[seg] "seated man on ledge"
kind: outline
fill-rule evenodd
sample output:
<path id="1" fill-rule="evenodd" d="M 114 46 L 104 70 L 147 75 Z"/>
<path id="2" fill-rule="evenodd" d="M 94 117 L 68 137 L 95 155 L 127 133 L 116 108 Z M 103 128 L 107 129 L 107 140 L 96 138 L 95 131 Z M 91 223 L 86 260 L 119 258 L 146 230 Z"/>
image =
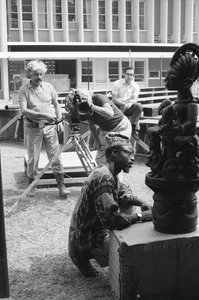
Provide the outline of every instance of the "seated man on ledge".
<path id="1" fill-rule="evenodd" d="M 126 186 L 119 181 L 117 176 L 122 170 L 127 173 L 133 164 L 132 156 L 133 150 L 130 141 L 127 137 L 117 133 L 109 132 L 106 137 L 108 145 L 105 152 L 106 160 L 104 164 L 94 169 L 89 176 L 83 186 L 72 215 L 69 233 L 69 255 L 74 263 L 83 275 L 88 276 L 96 276 L 97 272 L 91 264 L 90 259 L 95 259 L 101 267 L 105 267 L 109 265 L 109 230 L 122 229 L 131 225 L 139 221 L 152 221 L 152 216 L 151 205 L 147 202 L 137 198 L 132 192 L 128 186 Z M 142 213 L 136 213 L 133 206 L 140 206 Z"/>
<path id="2" fill-rule="evenodd" d="M 139 86 L 134 80 L 134 69 L 130 66 L 125 69 L 124 74 L 124 78 L 119 80 L 117 80 L 113 83 L 112 94 L 112 100 L 114 104 L 118 106 L 121 110 L 129 119 L 131 123 L 132 129 L 132 136 L 134 140 L 140 140 L 139 139 L 138 131 L 139 129 L 139 119 L 140 119 L 143 108 L 141 103 L 137 103 L 138 98 L 140 90 Z M 134 142 L 134 152 L 135 150 L 135 141 Z"/>

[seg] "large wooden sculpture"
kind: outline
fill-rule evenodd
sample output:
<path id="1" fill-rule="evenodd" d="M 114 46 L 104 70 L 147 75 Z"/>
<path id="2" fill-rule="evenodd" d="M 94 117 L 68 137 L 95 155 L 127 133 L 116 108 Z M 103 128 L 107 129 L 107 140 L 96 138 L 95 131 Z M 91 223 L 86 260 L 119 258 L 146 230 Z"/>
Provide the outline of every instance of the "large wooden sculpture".
<path id="1" fill-rule="evenodd" d="M 196 129 L 198 113 L 198 99 L 194 98 L 191 91 L 191 87 L 199 75 L 199 46 L 190 42 L 177 49 L 172 58 L 170 64 L 165 80 L 165 85 L 168 90 L 178 90 L 177 99 L 173 102 L 166 98 L 159 107 L 159 113 L 161 116 L 158 126 L 150 127 L 148 130 L 149 146 L 150 150 L 146 164 L 152 169 L 146 176 L 146 185 L 150 187 L 154 192 L 154 197 L 153 217 L 154 227 L 157 231 L 169 233 L 182 233 L 191 232 L 196 229 L 198 213 L 197 212 L 197 200 L 196 193 L 199 188 L 199 149 L 198 145 L 199 139 L 196 133 Z"/>

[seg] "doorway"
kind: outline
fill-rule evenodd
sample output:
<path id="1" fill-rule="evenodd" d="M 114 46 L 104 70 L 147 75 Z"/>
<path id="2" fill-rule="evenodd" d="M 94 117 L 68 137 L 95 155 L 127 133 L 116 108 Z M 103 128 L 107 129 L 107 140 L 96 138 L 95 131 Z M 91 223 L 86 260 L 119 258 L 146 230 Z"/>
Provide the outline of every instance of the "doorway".
<path id="1" fill-rule="evenodd" d="M 70 80 L 70 87 L 75 88 L 77 83 L 76 68 L 76 60 L 56 60 L 55 63 L 55 74 L 68 74 L 68 76 Z"/>

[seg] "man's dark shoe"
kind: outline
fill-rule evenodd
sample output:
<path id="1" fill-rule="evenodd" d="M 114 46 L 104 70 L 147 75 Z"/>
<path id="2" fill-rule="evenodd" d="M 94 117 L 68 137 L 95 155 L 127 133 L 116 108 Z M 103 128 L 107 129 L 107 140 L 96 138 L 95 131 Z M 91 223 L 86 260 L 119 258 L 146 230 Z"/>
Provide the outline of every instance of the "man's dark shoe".
<path id="1" fill-rule="evenodd" d="M 79 270 L 84 276 L 91 277 L 96 277 L 98 275 L 98 271 L 94 268 L 90 262 L 89 263 L 89 260 L 87 264 L 83 264 L 85 265 L 80 267 L 79 265 Z"/>

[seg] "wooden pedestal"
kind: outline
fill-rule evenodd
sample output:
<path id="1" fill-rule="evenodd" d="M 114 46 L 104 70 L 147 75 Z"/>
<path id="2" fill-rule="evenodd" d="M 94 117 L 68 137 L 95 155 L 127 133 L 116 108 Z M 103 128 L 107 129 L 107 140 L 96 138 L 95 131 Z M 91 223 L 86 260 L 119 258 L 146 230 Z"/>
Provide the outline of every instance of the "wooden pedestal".
<path id="1" fill-rule="evenodd" d="M 195 300 L 199 299 L 199 229 L 192 233 L 175 235 L 160 233 L 155 231 L 152 222 L 137 223 L 121 231 L 117 230 L 110 232 L 110 250 L 109 273 L 110 285 L 120 300 L 131 300 L 135 299 L 150 300 Z"/>

